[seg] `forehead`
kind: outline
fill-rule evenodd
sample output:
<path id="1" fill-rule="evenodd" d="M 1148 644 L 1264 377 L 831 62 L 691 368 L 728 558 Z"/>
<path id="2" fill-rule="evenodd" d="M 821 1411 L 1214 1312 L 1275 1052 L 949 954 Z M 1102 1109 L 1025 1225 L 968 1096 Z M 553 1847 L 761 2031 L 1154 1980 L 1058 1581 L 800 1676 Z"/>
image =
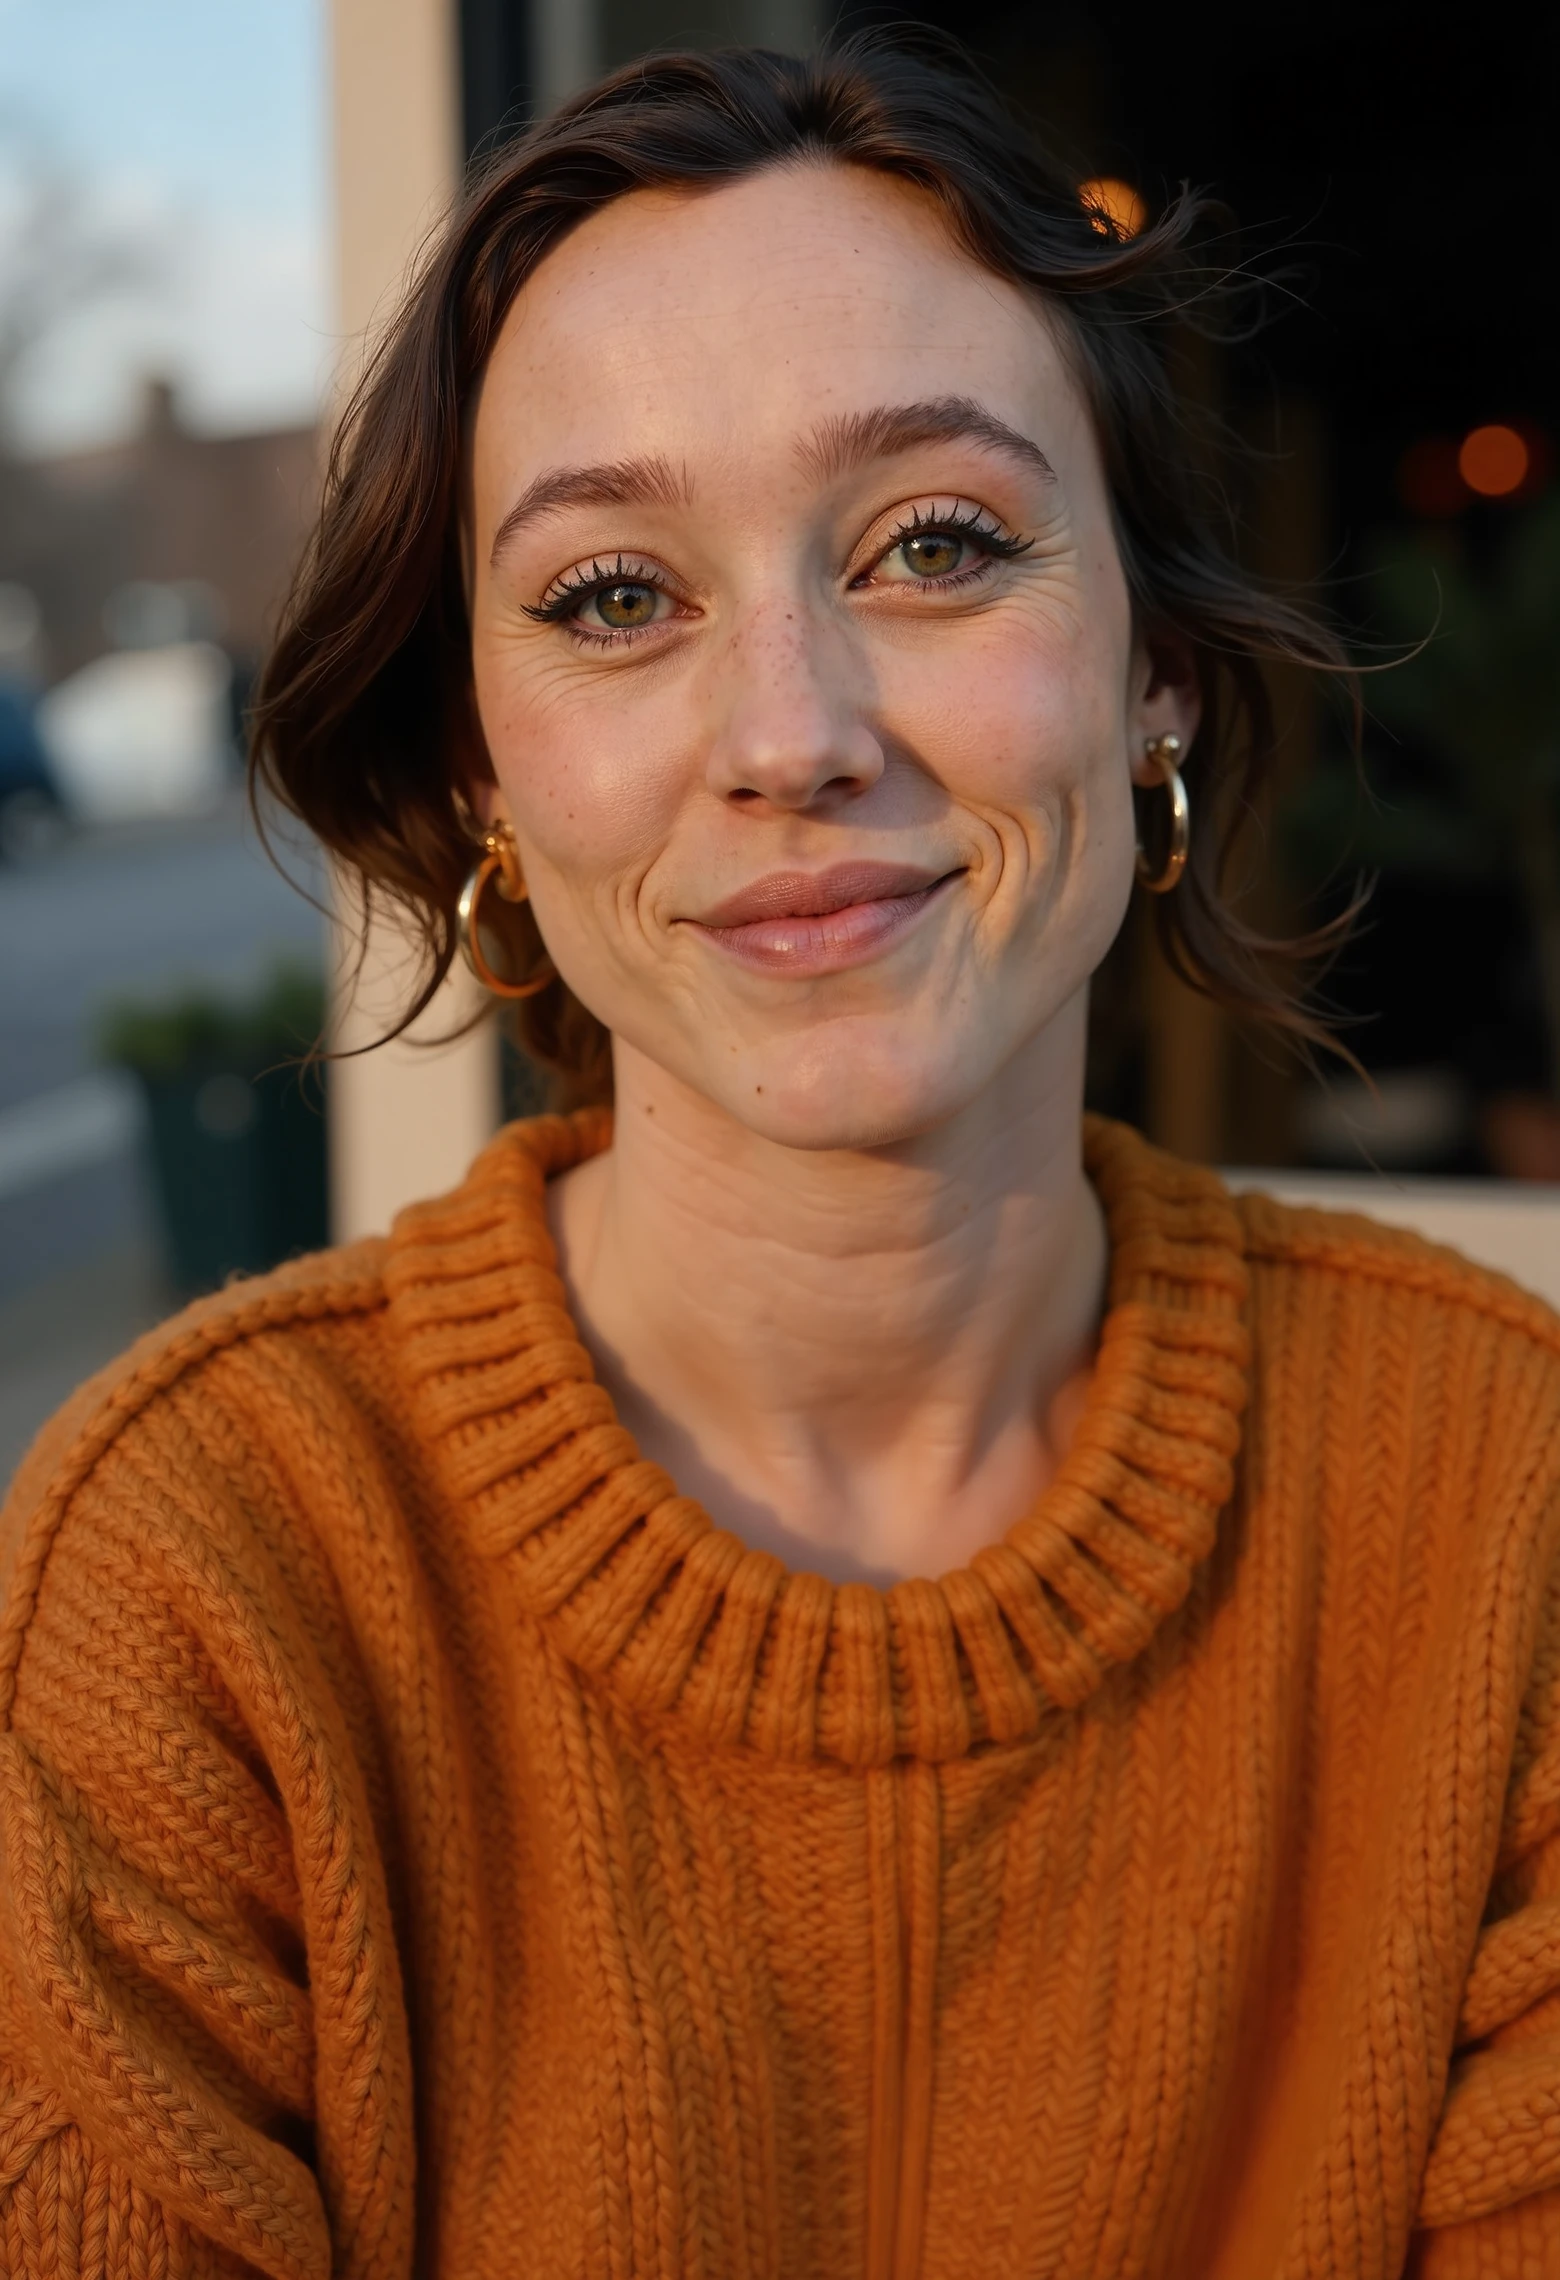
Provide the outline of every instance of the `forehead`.
<path id="1" fill-rule="evenodd" d="M 540 263 L 510 310 L 484 379 L 476 424 L 477 475 L 490 450 L 572 459 L 659 448 L 683 451 L 796 435 L 829 415 L 907 399 L 969 394 L 1026 428 L 1044 403 L 1053 417 L 1079 411 L 1050 325 L 1035 299 L 982 268 L 956 244 L 932 196 L 894 178 L 820 162 L 780 166 L 708 192 L 634 192 L 589 217 Z"/>

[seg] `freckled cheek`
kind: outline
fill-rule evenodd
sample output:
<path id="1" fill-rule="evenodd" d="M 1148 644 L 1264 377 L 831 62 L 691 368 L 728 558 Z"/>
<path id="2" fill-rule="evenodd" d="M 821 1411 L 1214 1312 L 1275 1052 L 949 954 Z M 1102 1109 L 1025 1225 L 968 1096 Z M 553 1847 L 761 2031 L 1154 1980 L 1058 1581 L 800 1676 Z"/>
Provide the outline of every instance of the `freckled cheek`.
<path id="1" fill-rule="evenodd" d="M 1046 651 L 1032 641 L 974 658 L 962 657 L 948 671 L 928 673 L 901 687 L 889 725 L 937 776 L 955 799 L 1012 810 L 1050 812 L 1118 757 L 1119 707 L 1096 660 L 1067 651 Z"/>
<path id="2" fill-rule="evenodd" d="M 534 694 L 481 708 L 490 757 L 523 850 L 540 918 L 563 901 L 597 908 L 632 896 L 673 833 L 684 771 L 658 752 L 627 706 L 581 712 L 563 703 L 537 702 Z"/>

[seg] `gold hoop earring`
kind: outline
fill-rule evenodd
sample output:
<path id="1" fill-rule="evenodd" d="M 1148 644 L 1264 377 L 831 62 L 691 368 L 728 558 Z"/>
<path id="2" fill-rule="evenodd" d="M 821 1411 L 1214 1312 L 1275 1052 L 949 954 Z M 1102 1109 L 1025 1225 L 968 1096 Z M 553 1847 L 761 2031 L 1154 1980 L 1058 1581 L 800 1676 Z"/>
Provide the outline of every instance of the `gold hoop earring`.
<path id="1" fill-rule="evenodd" d="M 518 984 L 501 979 L 490 967 L 481 947 L 479 913 L 481 898 L 490 880 L 497 876 L 500 898 L 515 905 L 529 898 L 512 829 L 503 823 L 485 830 L 481 841 L 484 853 L 464 883 L 456 907 L 457 942 L 466 963 L 479 982 L 493 995 L 506 999 L 524 999 L 538 993 L 557 977 L 550 961 L 542 975 Z"/>
<path id="2" fill-rule="evenodd" d="M 1150 871 L 1142 845 L 1138 844 L 1136 862 L 1137 877 L 1148 893 L 1166 894 L 1176 886 L 1185 869 L 1189 853 L 1190 833 L 1190 811 L 1186 788 L 1177 763 L 1182 749 L 1180 738 L 1171 732 L 1149 739 L 1144 756 L 1158 768 L 1171 802 L 1170 845 L 1162 869 L 1156 874 Z"/>

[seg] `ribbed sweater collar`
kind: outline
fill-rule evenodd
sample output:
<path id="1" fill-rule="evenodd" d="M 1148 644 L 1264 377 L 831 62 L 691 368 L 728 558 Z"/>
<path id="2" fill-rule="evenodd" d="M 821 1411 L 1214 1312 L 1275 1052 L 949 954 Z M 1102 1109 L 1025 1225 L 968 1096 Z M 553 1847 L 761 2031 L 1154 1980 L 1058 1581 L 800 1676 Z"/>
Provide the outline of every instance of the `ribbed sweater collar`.
<path id="1" fill-rule="evenodd" d="M 797 1572 L 728 1534 L 638 1451 L 596 1379 L 566 1304 L 545 1212 L 545 1180 L 609 1144 L 607 1111 L 512 1125 L 487 1148 L 459 1190 L 402 1214 L 390 1242 L 386 1274 L 397 1361 L 449 1498 L 483 1554 L 510 1563 L 519 1597 L 577 1667 L 643 1714 L 676 1717 L 706 1742 L 871 1766 L 905 1754 L 937 1761 L 1033 1735 L 1050 1708 L 1078 1706 L 1183 1602 L 1230 1495 L 1247 1384 L 1246 1277 L 1239 1222 L 1218 1180 L 1156 1152 L 1126 1127 L 1088 1120 L 1086 1165 L 1107 1216 L 1111 1258 L 1107 1310 L 1090 1396 L 1067 1457 L 1031 1512 L 960 1571 L 878 1589 Z"/>

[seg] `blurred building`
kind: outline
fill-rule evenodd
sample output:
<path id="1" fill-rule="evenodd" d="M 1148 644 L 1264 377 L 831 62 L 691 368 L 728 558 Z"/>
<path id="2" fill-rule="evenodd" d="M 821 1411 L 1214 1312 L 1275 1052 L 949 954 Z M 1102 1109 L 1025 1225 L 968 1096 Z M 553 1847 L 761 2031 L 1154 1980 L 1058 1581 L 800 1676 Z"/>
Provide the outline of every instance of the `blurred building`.
<path id="1" fill-rule="evenodd" d="M 107 648 L 164 637 L 215 639 L 244 670 L 261 655 L 309 522 L 318 489 L 318 443 L 313 426 L 241 435 L 201 435 L 182 423 L 176 391 L 165 379 L 146 383 L 140 427 L 123 441 L 54 458 L 0 461 L 0 581 L 29 590 L 39 606 L 38 667 L 49 682 L 73 672 Z M 147 588 L 163 590 L 165 607 L 183 606 L 186 623 L 160 628 L 146 619 L 158 604 Z"/>

